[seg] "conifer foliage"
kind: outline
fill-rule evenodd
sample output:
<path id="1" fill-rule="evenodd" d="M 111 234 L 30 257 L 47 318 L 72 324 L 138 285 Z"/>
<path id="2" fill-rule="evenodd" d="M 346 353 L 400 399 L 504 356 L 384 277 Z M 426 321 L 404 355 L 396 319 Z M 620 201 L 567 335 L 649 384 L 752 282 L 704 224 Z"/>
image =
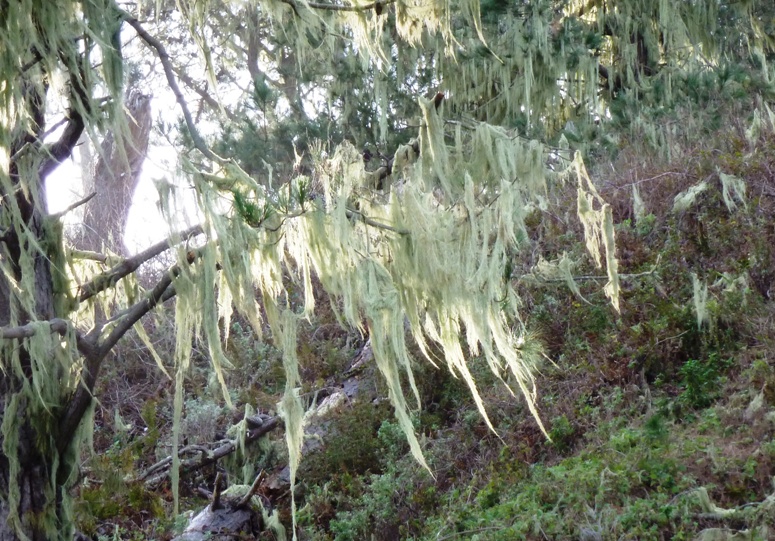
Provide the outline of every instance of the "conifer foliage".
<path id="1" fill-rule="evenodd" d="M 295 327 L 315 312 L 314 277 L 333 300 L 342 322 L 368 334 L 399 422 L 418 461 L 425 463 L 409 414 L 420 402 L 406 340 L 412 338 L 428 362 L 441 363 L 467 384 L 484 418 L 488 418 L 466 360 L 482 356 L 492 372 L 535 410 L 532 371 L 541 351 L 524 326 L 512 269 L 527 241 L 525 219 L 543 204 L 557 181 L 578 183 L 578 213 L 592 261 L 608 270 L 606 293 L 617 308 L 619 291 L 612 215 L 586 171 L 579 151 L 589 151 L 589 138 L 620 104 L 635 104 L 624 117 L 637 126 L 644 107 L 671 105 L 682 82 L 733 56 L 765 70 L 772 53 L 772 33 L 761 17 L 767 2 L 601 0 L 516 2 L 421 0 L 310 2 L 305 0 L 140 2 L 125 5 L 114 0 L 0 0 L 0 539 L 69 539 L 74 535 L 69 496 L 81 446 L 91 433 L 92 394 L 102 365 L 120 339 L 159 304 L 176 297 L 175 418 L 173 457 L 177 456 L 183 389 L 194 336 L 204 336 L 226 402 L 224 334 L 234 309 L 261 335 L 269 324 L 272 339 L 282 351 L 287 379 L 282 405 L 293 483 L 304 433 Z M 117 140 L 130 132 L 120 108 L 127 65 L 121 42 L 131 36 L 153 60 L 181 114 L 179 171 L 196 191 L 202 225 L 173 233 L 169 240 L 123 260 L 74 249 L 63 241 L 61 217 L 47 210 L 45 184 L 84 134 L 95 140 L 109 130 Z M 140 264 L 167 250 L 178 260 L 146 291 L 133 276 Z M 220 98 L 248 79 L 250 89 L 234 103 Z M 363 143 L 379 144 L 379 159 L 366 164 Z M 198 94 L 208 112 L 193 114 L 187 94 Z M 737 17 L 737 38 L 716 31 Z M 265 144 L 249 146 L 245 126 Z M 184 39 L 170 30 L 175 23 L 188 31 Z M 205 120 L 215 120 L 222 129 L 218 138 Z"/>

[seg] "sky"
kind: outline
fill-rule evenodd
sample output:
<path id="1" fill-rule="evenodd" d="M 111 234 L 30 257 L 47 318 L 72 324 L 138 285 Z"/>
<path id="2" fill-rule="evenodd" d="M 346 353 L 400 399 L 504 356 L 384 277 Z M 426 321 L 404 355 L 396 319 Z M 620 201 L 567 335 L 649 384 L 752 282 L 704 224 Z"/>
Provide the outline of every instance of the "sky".
<path id="1" fill-rule="evenodd" d="M 149 154 L 143 165 L 141 177 L 135 192 L 128 220 L 124 242 L 131 255 L 169 236 L 169 228 L 167 222 L 158 210 L 158 195 L 154 181 L 160 179 L 167 179 L 170 183 L 175 177 L 174 170 L 175 166 L 174 159 L 171 164 L 168 159 L 175 156 L 173 147 L 169 146 L 150 145 Z M 49 212 L 58 213 L 86 196 L 82 180 L 80 154 L 76 149 L 72 157 L 61 164 L 47 179 L 47 193 Z M 65 215 L 64 222 L 68 227 L 81 222 L 81 212 L 75 210 Z M 57 133 L 52 133 L 51 138 L 56 139 Z"/>

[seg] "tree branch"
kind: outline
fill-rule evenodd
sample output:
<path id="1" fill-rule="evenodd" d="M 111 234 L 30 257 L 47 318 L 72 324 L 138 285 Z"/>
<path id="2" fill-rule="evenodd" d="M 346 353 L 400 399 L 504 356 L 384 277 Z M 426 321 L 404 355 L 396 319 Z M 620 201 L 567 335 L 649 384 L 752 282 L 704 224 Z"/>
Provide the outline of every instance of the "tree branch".
<path id="1" fill-rule="evenodd" d="M 106 263 L 113 261 L 114 266 L 122 261 L 121 258 L 88 250 L 70 249 L 69 252 L 73 258 L 96 261 L 102 263 Z"/>
<path id="2" fill-rule="evenodd" d="M 70 84 L 71 92 L 69 100 L 69 107 L 67 124 L 60 139 L 54 143 L 44 147 L 43 151 L 48 155 L 48 159 L 42 163 L 38 171 L 39 177 L 42 181 L 63 161 L 70 156 L 85 127 L 83 112 L 89 112 L 91 103 L 88 90 L 85 81 L 83 70 L 62 58 L 63 63 L 67 66 L 70 73 Z"/>
<path id="3" fill-rule="evenodd" d="M 173 71 L 184 84 L 198 95 L 215 111 L 221 111 L 226 115 L 228 119 L 234 122 L 239 120 L 237 116 L 232 112 L 219 104 L 216 99 L 211 96 L 207 91 L 199 87 L 193 79 L 185 73 L 183 69 L 173 66 Z"/>
<path id="4" fill-rule="evenodd" d="M 103 329 L 109 326 L 110 324 L 118 322 L 128 315 L 132 314 L 138 305 L 147 301 L 147 298 L 134 305 L 113 315 L 113 316 L 102 324 L 101 328 Z M 162 304 L 176 295 L 176 289 L 169 283 L 166 289 L 161 294 L 157 301 L 156 305 Z M 166 282 L 166 277 L 159 282 L 161 283 Z M 161 287 L 158 283 L 156 287 Z M 172 268 L 168 273 L 173 271 Z M 174 268 L 176 271 L 177 267 Z"/>
<path id="5" fill-rule="evenodd" d="M 120 318 L 114 318 L 110 321 L 119 321 L 105 339 L 98 344 L 98 347 L 103 356 L 107 354 L 133 325 L 165 299 L 171 298 L 175 293 L 172 284 L 173 280 L 180 274 L 180 267 L 176 265 L 170 269 L 145 298 L 131 307 L 124 313 L 122 313 Z M 171 289 L 171 293 L 167 291 Z"/>
<path id="6" fill-rule="evenodd" d="M 57 446 L 60 453 L 65 451 L 92 399 L 92 392 L 103 360 L 116 344 L 134 324 L 155 307 L 173 297 L 177 293 L 171 283 L 181 270 L 177 265 L 172 267 L 145 298 L 120 314 L 122 319 L 104 340 L 99 342 L 100 333 L 104 326 L 99 326 L 89 333 L 84 340 L 84 347 L 80 348 L 85 358 L 80 387 L 76 390 L 60 418 Z M 189 257 L 189 264 L 199 255 L 199 251 L 191 251 Z M 156 249 L 169 240 L 152 247 Z M 196 228 L 192 228 L 187 232 L 194 232 Z M 115 316 L 111 321 L 118 320 Z"/>
<path id="7" fill-rule="evenodd" d="M 227 441 L 213 450 L 204 453 L 200 452 L 194 458 L 180 459 L 180 474 L 182 475 L 196 471 L 214 463 L 237 450 L 239 446 L 237 439 Z M 135 481 L 143 481 L 147 487 L 155 487 L 168 477 L 173 458 L 169 456 L 155 464 L 137 477 Z M 279 427 L 281 423 L 280 418 L 275 416 L 263 422 L 261 426 L 248 432 L 245 439 L 246 443 L 252 442 Z M 186 447 L 178 450 L 178 457 L 190 453 L 192 448 Z"/>
<path id="8" fill-rule="evenodd" d="M 263 480 L 266 475 L 266 471 L 262 469 L 253 482 L 250 488 L 240 500 L 234 507 L 234 508 L 238 509 L 247 506 L 250 501 L 252 497 L 258 490 Z"/>
<path id="9" fill-rule="evenodd" d="M 149 34 L 135 17 L 123 10 L 119 10 L 121 16 L 129 25 L 133 27 L 139 36 L 147 45 L 155 50 L 162 64 L 167 81 L 183 113 L 184 119 L 190 135 L 196 149 L 200 151 L 204 156 L 213 161 L 219 163 L 224 163 L 226 160 L 216 154 L 209 148 L 197 129 L 184 97 L 176 81 L 174 71 L 169 54 L 166 49 L 160 41 Z"/>
<path id="10" fill-rule="evenodd" d="M 93 198 L 97 195 L 96 192 L 92 192 L 91 194 L 80 200 L 70 205 L 63 210 L 57 213 L 49 215 L 50 218 L 56 219 L 60 218 L 69 212 L 89 202 Z"/>
<path id="11" fill-rule="evenodd" d="M 147 297 L 133 306 L 127 313 L 124 320 L 113 329 L 105 340 L 97 342 L 102 326 L 94 329 L 86 338 L 91 349 L 84 354 L 85 362 L 81 374 L 81 385 L 73 395 L 60 419 L 57 446 L 60 453 L 64 452 L 70 444 L 77 428 L 92 399 L 92 392 L 97 379 L 102 362 L 115 345 L 133 325 L 152 309 L 165 300 L 172 297 L 176 292 L 171 285 L 178 267 L 173 267 L 162 280 L 158 283 Z"/>
<path id="12" fill-rule="evenodd" d="M 405 147 L 409 146 L 416 155 L 420 155 L 420 146 L 419 139 L 414 139 L 405 145 L 400 146 L 390 158 L 385 160 L 383 165 L 372 171 L 367 171 L 367 175 L 371 184 L 378 190 L 382 190 L 384 186 L 384 181 L 391 175 L 392 175 L 394 162 L 398 153 L 403 151 Z M 369 153 L 369 159 L 371 159 L 371 155 Z M 438 100 L 439 104 L 442 100 Z M 365 156 L 363 160 L 367 160 Z"/>
<path id="13" fill-rule="evenodd" d="M 356 214 L 361 217 L 359 219 L 367 225 L 381 229 L 391 231 L 397 233 L 401 235 L 407 235 L 411 233 L 408 230 L 400 229 L 394 227 L 380 222 L 375 221 L 367 217 L 360 211 L 348 208 L 346 210 L 346 214 L 348 218 L 356 218 Z"/>
<path id="14" fill-rule="evenodd" d="M 0 339 L 15 339 L 28 338 L 34 336 L 41 328 L 33 323 L 29 323 L 25 325 L 14 327 L 4 327 L 0 328 Z M 59 318 L 48 321 L 50 328 L 50 332 L 64 335 L 69 327 L 69 323 L 66 320 Z"/>
<path id="15" fill-rule="evenodd" d="M 221 507 L 220 503 L 220 499 L 222 491 L 222 484 L 223 476 L 221 472 L 217 472 L 214 484 L 212 499 L 210 505 L 210 511 L 215 511 Z"/>
<path id="16" fill-rule="evenodd" d="M 385 6 L 395 3 L 396 0 L 380 0 L 372 3 L 358 6 L 348 6 L 325 3 L 311 2 L 306 2 L 302 4 L 302 6 L 320 10 L 344 12 L 364 12 L 374 9 L 378 15 L 381 14 Z M 289 5 L 298 13 L 297 9 L 298 5 L 294 0 L 280 0 Z"/>
<path id="17" fill-rule="evenodd" d="M 129 258 L 125 259 L 110 269 L 94 277 L 88 282 L 80 286 L 79 302 L 82 302 L 109 288 L 119 280 L 135 271 L 139 266 L 174 246 L 178 242 L 184 241 L 203 233 L 202 225 L 198 225 L 175 234 L 164 240 Z"/>

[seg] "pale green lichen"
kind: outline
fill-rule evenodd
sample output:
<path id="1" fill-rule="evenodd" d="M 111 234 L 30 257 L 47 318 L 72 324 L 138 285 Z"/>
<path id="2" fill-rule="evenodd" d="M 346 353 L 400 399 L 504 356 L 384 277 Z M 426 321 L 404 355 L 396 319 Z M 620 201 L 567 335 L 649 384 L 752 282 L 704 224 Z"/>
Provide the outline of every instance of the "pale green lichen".
<path id="1" fill-rule="evenodd" d="M 619 312 L 619 285 L 618 262 L 615 256 L 615 234 L 613 220 L 610 206 L 602 199 L 588 174 L 579 154 L 577 153 L 573 165 L 578 181 L 577 214 L 583 226 L 587 250 L 593 258 L 598 267 L 602 267 L 601 252 L 601 246 L 605 259 L 608 281 L 604 290 L 615 309 Z"/>
<path id="2" fill-rule="evenodd" d="M 693 288 L 693 303 L 695 311 L 698 328 L 701 328 L 704 323 L 709 321 L 708 308 L 707 309 L 708 299 L 708 286 L 700 280 L 696 273 L 691 273 Z"/>
<path id="3" fill-rule="evenodd" d="M 746 185 L 744 180 L 736 176 L 724 173 L 719 170 L 718 173 L 722 186 L 722 198 L 729 211 L 732 212 L 737 209 L 738 202 L 742 203 L 745 208 L 747 208 L 746 195 Z"/>
<path id="4" fill-rule="evenodd" d="M 684 211 L 691 207 L 695 202 L 698 196 L 706 190 L 708 189 L 708 184 L 705 180 L 676 195 L 674 199 L 673 210 L 674 213 L 679 213 Z"/>

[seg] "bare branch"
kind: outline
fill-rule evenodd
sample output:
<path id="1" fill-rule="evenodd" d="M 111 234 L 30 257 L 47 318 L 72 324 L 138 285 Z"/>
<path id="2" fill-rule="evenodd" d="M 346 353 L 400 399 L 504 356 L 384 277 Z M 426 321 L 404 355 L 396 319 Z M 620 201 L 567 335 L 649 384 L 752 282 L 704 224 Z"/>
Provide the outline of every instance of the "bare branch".
<path id="1" fill-rule="evenodd" d="M 214 484 L 212 499 L 210 505 L 210 510 L 215 511 L 221 507 L 220 500 L 221 495 L 222 491 L 221 485 L 222 485 L 223 476 L 221 472 L 217 472 Z"/>
<path id="2" fill-rule="evenodd" d="M 236 505 L 235 508 L 239 509 L 245 507 L 250 501 L 253 495 L 257 492 L 260 485 L 266 475 L 266 471 L 262 469 L 255 479 L 247 493 L 243 497 Z"/>
<path id="3" fill-rule="evenodd" d="M 239 446 L 237 439 L 227 441 L 213 450 L 206 453 L 201 453 L 194 458 L 180 459 L 180 474 L 184 475 L 208 466 L 237 450 Z M 168 477 L 170 467 L 172 463 L 172 457 L 170 456 L 157 463 L 138 476 L 136 480 L 142 480 L 147 487 L 156 487 Z M 280 418 L 275 416 L 267 420 L 259 427 L 248 432 L 245 439 L 246 443 L 251 442 L 272 431 L 280 426 L 281 422 Z M 178 451 L 178 457 L 188 452 L 187 447 Z"/>
<path id="4" fill-rule="evenodd" d="M 185 85 L 196 93 L 215 111 L 223 112 L 229 120 L 235 122 L 239 120 L 237 116 L 232 112 L 219 104 L 217 100 L 210 95 L 207 91 L 199 87 L 193 79 L 181 68 L 175 67 L 173 65 L 173 71 Z"/>
<path id="5" fill-rule="evenodd" d="M 57 213 L 49 215 L 50 217 L 56 219 L 60 218 L 69 212 L 87 203 L 97 195 L 96 192 L 92 192 L 92 193 L 80 200 L 70 205 L 63 210 Z"/>
<path id="6" fill-rule="evenodd" d="M 42 179 L 46 178 L 59 164 L 70 156 L 82 133 L 84 128 L 84 122 L 81 114 L 71 109 L 68 123 L 60 139 L 45 150 L 49 157 L 39 169 L 39 177 Z"/>
<path id="7" fill-rule="evenodd" d="M 67 114 L 67 124 L 59 140 L 54 143 L 44 147 L 44 152 L 48 154 L 48 159 L 40 166 L 38 173 L 41 180 L 45 179 L 58 165 L 72 154 L 73 149 L 78 142 L 85 127 L 83 112 L 89 113 L 91 106 L 91 102 L 83 71 L 66 58 L 62 57 L 63 62 L 68 68 L 70 75 L 70 86 L 71 92 L 69 100 L 69 110 Z"/>
<path id="8" fill-rule="evenodd" d="M 79 301 L 82 302 L 107 289 L 113 285 L 120 279 L 134 272 L 139 266 L 174 246 L 176 243 L 184 241 L 203 233 L 202 225 L 198 225 L 175 234 L 168 238 L 131 257 L 124 260 L 110 269 L 94 277 L 88 282 L 80 287 Z"/>
<path id="9" fill-rule="evenodd" d="M 152 310 L 165 299 L 171 298 L 174 294 L 174 287 L 172 287 L 172 283 L 181 270 L 178 266 L 173 266 L 166 274 L 156 285 L 145 298 L 128 309 L 122 316 L 120 321 L 104 340 L 99 343 L 99 349 L 105 356 L 126 333 L 136 323 L 145 315 Z M 167 293 L 170 288 L 172 293 Z"/>
<path id="10" fill-rule="evenodd" d="M 21 66 L 20 71 L 21 75 L 44 59 L 40 52 L 36 47 L 33 47 L 31 53 L 32 51 L 33 58 Z"/>

